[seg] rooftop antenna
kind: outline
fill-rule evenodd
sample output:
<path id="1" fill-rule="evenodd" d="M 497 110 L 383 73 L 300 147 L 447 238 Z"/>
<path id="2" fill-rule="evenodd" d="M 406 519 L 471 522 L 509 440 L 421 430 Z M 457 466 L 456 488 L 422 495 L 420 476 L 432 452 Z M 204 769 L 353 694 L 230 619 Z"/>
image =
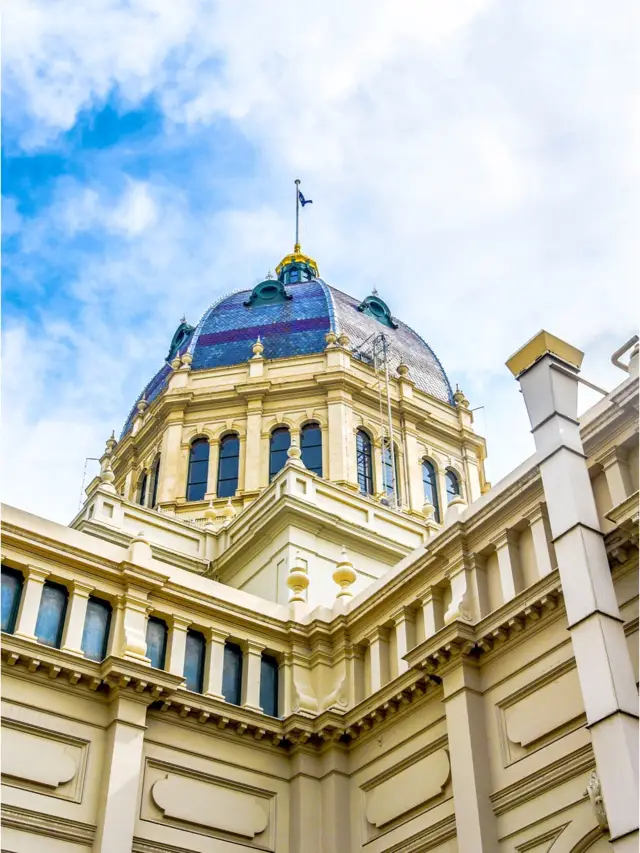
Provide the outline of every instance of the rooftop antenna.
<path id="1" fill-rule="evenodd" d="M 87 470 L 87 465 L 88 461 L 100 461 L 100 458 L 94 457 L 86 457 L 85 459 L 83 473 L 81 488 L 80 492 L 79 505 L 78 509 L 81 510 L 83 503 L 83 498 L 85 485 Z"/>

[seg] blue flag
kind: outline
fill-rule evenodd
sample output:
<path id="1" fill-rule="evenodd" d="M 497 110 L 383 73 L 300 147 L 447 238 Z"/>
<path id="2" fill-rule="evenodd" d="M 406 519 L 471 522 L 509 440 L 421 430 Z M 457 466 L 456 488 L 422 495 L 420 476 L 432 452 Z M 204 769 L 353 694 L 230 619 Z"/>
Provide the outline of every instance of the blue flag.
<path id="1" fill-rule="evenodd" d="M 305 198 L 300 190 L 298 193 L 300 202 L 303 207 L 307 204 L 312 203 L 313 203 L 313 200 L 309 199 L 305 199 Z"/>

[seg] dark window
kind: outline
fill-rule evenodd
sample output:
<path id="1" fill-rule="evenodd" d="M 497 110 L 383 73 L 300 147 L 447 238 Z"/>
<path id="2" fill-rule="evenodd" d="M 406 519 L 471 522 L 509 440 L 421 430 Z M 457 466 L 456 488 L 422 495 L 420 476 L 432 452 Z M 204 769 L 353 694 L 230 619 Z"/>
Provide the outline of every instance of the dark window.
<path id="1" fill-rule="evenodd" d="M 3 567 L 1 573 L 1 631 L 9 633 L 14 633 L 21 596 L 22 589 L 24 581 L 23 576 L 19 571 L 12 569 Z"/>
<path id="2" fill-rule="evenodd" d="M 263 711 L 267 716 L 278 717 L 278 674 L 279 666 L 277 660 L 269 655 L 263 654 L 261 661 L 260 704 Z"/>
<path id="3" fill-rule="evenodd" d="M 395 496 L 399 501 L 399 477 L 398 472 L 399 470 L 397 449 L 394 444 L 394 452 L 393 461 L 392 458 L 389 440 L 388 439 L 383 443 L 382 458 L 383 488 L 388 499 L 393 501 Z"/>
<path id="4" fill-rule="evenodd" d="M 151 493 L 150 507 L 155 508 L 157 501 L 157 495 L 159 479 L 160 465 L 160 456 L 158 456 L 155 461 L 152 470 Z"/>
<path id="5" fill-rule="evenodd" d="M 373 494 L 372 457 L 371 441 L 367 433 L 362 430 L 358 430 L 356 438 L 357 446 L 357 470 L 358 482 L 361 492 L 365 494 Z"/>
<path id="6" fill-rule="evenodd" d="M 295 283 L 300 281 L 300 270 L 294 268 L 289 271 L 288 279 L 289 283 Z"/>
<path id="7" fill-rule="evenodd" d="M 111 603 L 91 596 L 88 601 L 85 621 L 81 645 L 82 650 L 87 658 L 101 662 L 106 656 L 112 610 Z"/>
<path id="8" fill-rule="evenodd" d="M 447 503 L 450 503 L 454 497 L 460 494 L 460 488 L 457 475 L 451 470 L 447 470 L 445 475 L 447 496 Z"/>
<path id="9" fill-rule="evenodd" d="M 440 521 L 440 511 L 437 487 L 437 482 L 435 469 L 432 463 L 425 459 L 422 464 L 422 474 L 425 502 L 431 503 L 434 508 L 434 520 L 439 523 Z"/>
<path id="10" fill-rule="evenodd" d="M 147 622 L 146 639 L 146 656 L 150 659 L 152 667 L 159 669 L 164 669 L 165 665 L 166 651 L 168 630 L 165 622 L 157 617 L 149 617 Z"/>
<path id="11" fill-rule="evenodd" d="M 203 438 L 194 441 L 191 446 L 189 460 L 188 474 L 187 497 L 187 501 L 196 501 L 204 499 L 207 487 L 209 456 L 209 444 L 207 439 Z"/>
<path id="12" fill-rule="evenodd" d="M 301 432 L 301 458 L 306 468 L 319 476 L 322 476 L 322 434 L 319 425 L 315 423 L 311 423 L 304 426 Z"/>
<path id="13" fill-rule="evenodd" d="M 230 497 L 234 495 L 238 486 L 239 452 L 239 437 L 235 434 L 231 434 L 223 437 L 220 444 L 220 451 L 218 477 L 217 492 L 217 497 Z"/>
<path id="14" fill-rule="evenodd" d="M 204 636 L 197 631 L 189 630 L 186 637 L 184 672 L 187 689 L 191 691 L 201 693 L 203 689 L 203 685 L 205 658 L 206 644 Z"/>
<path id="15" fill-rule="evenodd" d="M 43 586 L 42 595 L 38 614 L 35 632 L 37 640 L 46 645 L 59 648 L 60 646 L 66 613 L 68 597 L 68 590 L 64 586 L 51 582 L 45 582 Z"/>
<path id="16" fill-rule="evenodd" d="M 275 475 L 283 468 L 288 459 L 287 452 L 290 446 L 290 434 L 288 428 L 283 427 L 272 430 L 270 441 L 270 458 L 269 479 L 272 480 Z"/>
<path id="17" fill-rule="evenodd" d="M 234 643 L 226 642 L 224 650 L 223 668 L 222 692 L 226 701 L 237 706 L 241 705 L 243 656 L 242 649 Z"/>
<path id="18" fill-rule="evenodd" d="M 147 486 L 148 479 L 147 472 L 143 472 L 139 487 L 138 503 L 144 507 L 146 498 Z"/>

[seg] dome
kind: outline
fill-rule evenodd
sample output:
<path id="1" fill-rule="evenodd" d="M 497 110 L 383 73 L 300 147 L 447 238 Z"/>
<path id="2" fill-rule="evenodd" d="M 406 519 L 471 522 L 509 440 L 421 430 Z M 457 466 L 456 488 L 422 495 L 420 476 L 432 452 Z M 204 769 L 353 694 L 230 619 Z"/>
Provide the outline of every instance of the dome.
<path id="1" fill-rule="evenodd" d="M 330 331 L 348 336 L 353 355 L 370 362 L 369 350 L 372 339 L 383 331 L 388 341 L 388 360 L 393 374 L 401 362 L 409 366 L 411 378 L 418 389 L 446 403 L 453 404 L 452 390 L 441 364 L 428 344 L 406 324 L 392 316 L 386 304 L 375 292 L 363 300 L 356 299 L 329 285 L 319 277 L 316 262 L 300 252 L 297 245 L 293 254 L 285 256 L 277 268 L 278 278 L 262 281 L 252 289 L 237 291 L 218 300 L 209 307 L 195 328 L 182 321 L 174 335 L 166 362 L 145 388 L 131 410 L 122 432 L 123 437 L 132 425 L 137 402 L 143 397 L 149 404 L 162 392 L 172 372 L 170 360 L 187 352 L 192 356 L 191 370 L 196 371 L 229 366 L 246 362 L 252 355 L 252 346 L 259 337 L 263 345 L 265 359 L 285 358 L 322 352 L 326 347 L 325 335 Z"/>

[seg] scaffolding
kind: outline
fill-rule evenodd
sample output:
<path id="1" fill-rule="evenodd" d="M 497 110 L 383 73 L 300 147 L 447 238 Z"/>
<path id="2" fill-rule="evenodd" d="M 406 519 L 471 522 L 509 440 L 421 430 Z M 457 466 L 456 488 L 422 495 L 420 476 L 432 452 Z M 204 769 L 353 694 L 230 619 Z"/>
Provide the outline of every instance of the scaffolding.
<path id="1" fill-rule="evenodd" d="M 384 332 L 373 334 L 363 341 L 353 352 L 354 357 L 369 365 L 374 369 L 375 383 L 374 387 L 377 393 L 379 408 L 379 428 L 381 439 L 382 469 L 382 484 L 385 495 L 382 499 L 383 503 L 398 510 L 400 502 L 398 474 L 397 469 L 397 457 L 394 439 L 389 373 L 390 344 L 388 339 Z M 391 475 L 391 483 L 387 479 L 387 470 Z M 388 462 L 384 457 L 388 452 Z"/>

